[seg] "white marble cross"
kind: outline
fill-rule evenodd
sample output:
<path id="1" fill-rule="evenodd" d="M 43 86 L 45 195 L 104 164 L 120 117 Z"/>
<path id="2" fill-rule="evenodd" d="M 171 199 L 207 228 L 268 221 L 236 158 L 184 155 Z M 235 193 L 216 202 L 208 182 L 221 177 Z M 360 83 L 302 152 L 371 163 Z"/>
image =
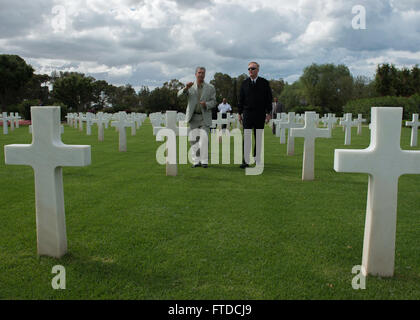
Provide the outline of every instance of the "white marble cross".
<path id="1" fill-rule="evenodd" d="M 93 123 L 94 117 L 92 113 L 88 112 L 86 115 L 86 133 L 87 135 L 91 135 L 91 127 Z"/>
<path id="2" fill-rule="evenodd" d="M 302 174 L 302 180 L 314 180 L 315 149 L 315 138 L 330 138 L 330 129 L 325 129 L 317 128 L 317 120 L 315 112 L 305 112 L 305 128 L 291 128 L 291 137 L 303 137 L 304 139 L 303 167 Z"/>
<path id="3" fill-rule="evenodd" d="M 227 113 L 227 119 L 229 123 L 229 125 L 227 126 L 229 130 L 233 128 L 235 126 L 237 122 L 236 117 L 234 114 Z"/>
<path id="4" fill-rule="evenodd" d="M 166 127 L 157 127 L 153 128 L 153 135 L 158 136 L 159 131 L 163 129 L 169 129 L 174 132 L 175 136 L 188 136 L 188 127 L 177 127 L 177 111 L 166 111 Z M 178 171 L 177 168 L 177 163 L 169 163 L 167 156 L 166 167 L 166 176 L 176 176 Z M 168 145 L 164 148 L 174 150 L 175 154 L 175 159 L 177 159 L 176 150 L 176 146 Z M 173 144 L 173 139 L 169 139 L 168 136 L 167 144 L 172 142 Z M 174 141 L 176 142 L 176 138 Z"/>
<path id="5" fill-rule="evenodd" d="M 132 124 L 126 121 L 126 118 L 125 113 L 121 112 L 116 115 L 118 119 L 118 121 L 112 121 L 111 126 L 116 128 L 116 129 L 119 133 L 119 151 L 122 152 L 126 152 L 127 150 L 127 146 L 126 127 L 130 127 L 133 125 Z"/>
<path id="6" fill-rule="evenodd" d="M 90 146 L 68 145 L 63 144 L 60 137 L 60 107 L 31 107 L 31 115 L 33 130 L 32 145 L 5 145 L 5 164 L 28 165 L 34 169 L 35 183 L 37 235 L 38 254 L 59 258 L 67 252 L 67 243 L 65 217 L 62 166 L 88 166 L 91 162 Z"/>
<path id="7" fill-rule="evenodd" d="M 10 130 L 13 131 L 14 131 L 15 127 L 15 118 L 14 113 L 11 112 L 9 118 L 8 118 L 10 121 Z"/>
<path id="8" fill-rule="evenodd" d="M 79 113 L 78 120 L 79 118 L 79 131 L 83 131 L 83 121 L 86 121 L 85 115 L 83 113 Z"/>
<path id="9" fill-rule="evenodd" d="M 333 137 L 332 136 L 332 129 L 334 129 L 335 123 L 336 125 L 338 119 L 335 116 L 335 114 L 329 113 L 328 112 L 328 116 L 323 118 L 322 122 L 323 122 L 324 126 L 325 124 L 329 130 L 330 134 L 329 138 Z"/>
<path id="10" fill-rule="evenodd" d="M 178 113 L 175 111 L 166 111 L 166 115 L 165 116 L 166 118 L 165 123 L 165 127 L 154 127 L 153 130 L 153 134 L 156 136 L 158 132 L 162 129 L 170 129 L 174 131 L 176 136 L 186 136 L 187 134 L 187 128 L 185 127 L 178 127 L 177 124 L 178 123 L 176 114 Z"/>
<path id="11" fill-rule="evenodd" d="M 74 116 L 73 119 L 73 124 L 75 129 L 79 128 L 78 127 L 79 117 L 80 116 L 76 113 L 72 115 Z"/>
<path id="12" fill-rule="evenodd" d="M 300 123 L 296 123 L 296 117 L 294 112 L 289 112 L 288 115 L 288 119 L 287 123 L 281 124 L 280 125 L 285 127 L 283 128 L 288 128 L 288 132 L 287 151 L 287 155 L 292 156 L 294 155 L 294 138 L 291 134 L 291 129 L 296 128 L 300 128 L 304 127 L 304 125 Z"/>
<path id="13" fill-rule="evenodd" d="M 213 127 L 217 128 L 218 126 L 221 130 L 222 126 L 223 125 L 227 125 L 228 128 L 230 122 L 228 118 L 224 119 L 223 118 L 223 113 L 219 112 L 217 114 L 217 120 L 212 120 L 212 123 Z"/>
<path id="14" fill-rule="evenodd" d="M 20 127 L 19 121 L 21 121 L 19 120 L 23 118 L 19 116 L 18 112 L 15 112 L 15 118 L 14 116 L 15 123 L 15 127 L 18 128 Z"/>
<path id="15" fill-rule="evenodd" d="M 275 125 L 275 129 L 276 137 L 280 137 L 280 144 L 285 144 L 286 142 L 286 127 L 282 125 L 287 125 L 288 122 L 286 113 L 277 113 L 277 117 L 276 119 L 272 119 L 273 125 Z"/>
<path id="16" fill-rule="evenodd" d="M 340 125 L 342 125 L 345 131 L 345 145 L 351 145 L 351 133 L 352 127 L 358 126 L 357 125 L 352 119 L 352 114 L 350 113 L 346 113 L 344 118 L 345 119 L 340 121 Z"/>
<path id="17" fill-rule="evenodd" d="M 73 116 L 71 113 L 68 113 L 65 117 L 67 120 L 67 125 L 71 126 L 70 125 L 72 124 L 72 120 Z"/>
<path id="18" fill-rule="evenodd" d="M 103 112 L 99 112 L 97 115 L 96 119 L 93 119 L 92 122 L 97 124 L 98 128 L 98 141 L 103 142 L 104 140 L 104 125 L 110 121 L 104 116 Z"/>
<path id="19" fill-rule="evenodd" d="M 363 120 L 363 116 L 362 114 L 358 114 L 358 118 L 353 121 L 357 124 L 357 135 L 362 135 L 362 124 L 368 120 L 364 119 Z"/>
<path id="20" fill-rule="evenodd" d="M 410 146 L 412 147 L 416 147 L 417 146 L 418 134 L 418 128 L 420 125 L 419 118 L 419 114 L 413 114 L 411 122 L 407 121 L 406 122 L 406 126 L 410 126 L 412 127 L 411 136 Z"/>
<path id="21" fill-rule="evenodd" d="M 154 127 L 159 127 L 161 124 L 165 122 L 165 116 L 160 112 L 156 113 L 153 113 L 149 115 L 150 120 L 154 129 Z"/>
<path id="22" fill-rule="evenodd" d="M 64 134 L 64 126 L 62 125 L 60 125 L 60 133 L 61 135 Z M 32 128 L 34 127 L 31 125 L 28 126 L 29 130 L 29 133 L 32 134 L 33 132 Z"/>
<path id="23" fill-rule="evenodd" d="M 3 112 L 2 115 L 3 130 L 3 134 L 7 135 L 8 133 L 8 122 L 9 118 L 7 114 L 7 112 Z"/>
<path id="24" fill-rule="evenodd" d="M 404 109 L 391 107 L 373 107 L 372 112 L 371 142 L 369 148 L 362 150 L 335 150 L 334 168 L 336 172 L 369 173 L 367 206 L 362 265 L 366 274 L 388 277 L 393 275 L 394 269 L 397 210 L 398 182 L 400 176 L 404 174 L 420 174 L 420 151 L 401 150 L 400 143 L 402 114 Z"/>
<path id="25" fill-rule="evenodd" d="M 142 118 L 141 114 L 137 113 L 133 115 L 133 121 L 134 121 L 136 125 L 136 129 L 139 129 L 141 126 L 143 122 L 143 116 Z"/>

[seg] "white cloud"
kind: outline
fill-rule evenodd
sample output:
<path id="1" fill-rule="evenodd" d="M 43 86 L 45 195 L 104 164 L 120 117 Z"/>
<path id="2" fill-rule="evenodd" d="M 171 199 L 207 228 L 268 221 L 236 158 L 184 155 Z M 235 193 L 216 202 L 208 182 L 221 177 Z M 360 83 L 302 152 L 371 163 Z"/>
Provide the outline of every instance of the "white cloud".
<path id="1" fill-rule="evenodd" d="M 373 75 L 377 63 L 390 62 L 400 66 L 410 66 L 419 60 L 420 34 L 420 1 L 414 0 L 318 0 L 212 0 L 100 0 L 44 0 L 24 1 L 0 0 L 0 52 L 20 55 L 33 65 L 39 73 L 50 73 L 52 69 L 83 72 L 115 84 L 131 83 L 135 88 L 145 84 L 154 87 L 175 77 L 184 81 L 191 80 L 197 65 L 206 65 L 208 80 L 216 72 L 224 72 L 235 76 L 246 72 L 247 63 L 251 60 L 257 60 L 261 63 L 263 76 L 277 78 L 281 77 L 289 81 L 295 81 L 306 66 L 312 63 L 346 63 L 355 74 Z M 367 13 L 367 30 L 353 30 L 350 25 L 353 18 L 352 9 L 354 5 L 364 5 Z M 65 9 L 65 30 L 53 28 L 57 20 L 56 5 Z"/>
<path id="2" fill-rule="evenodd" d="M 283 44 L 286 44 L 292 37 L 292 35 L 290 33 L 286 32 L 282 32 L 276 35 L 272 38 L 271 39 L 272 42 L 279 42 Z"/>

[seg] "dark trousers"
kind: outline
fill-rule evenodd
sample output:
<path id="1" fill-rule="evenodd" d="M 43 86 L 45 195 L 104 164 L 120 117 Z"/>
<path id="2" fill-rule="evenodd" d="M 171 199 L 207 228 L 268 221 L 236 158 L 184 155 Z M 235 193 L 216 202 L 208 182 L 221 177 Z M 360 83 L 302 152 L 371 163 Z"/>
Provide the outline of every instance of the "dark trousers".
<path id="1" fill-rule="evenodd" d="M 266 116 L 265 114 L 260 112 L 250 111 L 245 110 L 243 114 L 243 129 L 252 129 L 253 131 L 253 142 L 254 140 L 253 156 L 256 157 L 256 150 L 257 140 L 256 142 L 257 137 L 256 130 L 260 129 L 264 130 L 265 124 L 265 120 Z M 245 158 L 245 133 L 243 136 L 243 163 L 246 163 Z M 259 141 L 260 144 L 263 141 Z"/>
<path id="2" fill-rule="evenodd" d="M 227 119 L 227 113 L 222 113 L 222 119 Z M 226 123 L 225 125 L 224 123 L 222 126 L 222 129 L 226 129 L 227 127 Z"/>

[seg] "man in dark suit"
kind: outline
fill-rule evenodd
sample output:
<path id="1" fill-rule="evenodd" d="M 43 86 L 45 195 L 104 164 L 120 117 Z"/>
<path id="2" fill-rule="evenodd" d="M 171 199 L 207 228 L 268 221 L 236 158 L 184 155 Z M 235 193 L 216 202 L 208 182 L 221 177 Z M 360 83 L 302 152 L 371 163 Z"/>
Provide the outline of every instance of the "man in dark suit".
<path id="1" fill-rule="evenodd" d="M 246 134 L 245 130 L 252 129 L 254 137 L 253 141 L 257 142 L 257 135 L 256 130 L 264 130 L 265 123 L 266 123 L 271 119 L 272 103 L 272 93 L 268 80 L 258 76 L 259 70 L 259 64 L 255 62 L 250 62 L 248 65 L 249 77 L 241 85 L 238 109 L 239 107 L 239 121 L 243 124 L 244 134 L 244 151 L 245 149 L 245 142 L 250 142 L 250 139 L 245 139 Z M 239 167 L 244 168 L 249 167 L 249 156 L 244 153 L 243 164 Z M 256 153 L 256 147 L 257 143 L 255 144 L 253 153 L 257 163 L 261 160 L 261 155 Z M 258 142 L 261 147 L 261 140 Z"/>

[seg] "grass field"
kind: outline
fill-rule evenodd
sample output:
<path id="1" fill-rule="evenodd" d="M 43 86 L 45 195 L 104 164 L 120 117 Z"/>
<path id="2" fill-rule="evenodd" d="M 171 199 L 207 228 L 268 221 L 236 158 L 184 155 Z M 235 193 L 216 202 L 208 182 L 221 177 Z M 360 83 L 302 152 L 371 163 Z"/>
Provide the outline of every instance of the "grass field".
<path id="1" fill-rule="evenodd" d="M 407 175 L 400 178 L 395 270 L 395 277 L 388 279 L 368 277 L 366 290 L 352 290 L 352 267 L 361 263 L 368 179 L 366 174 L 344 174 L 333 171 L 334 149 L 344 149 L 344 134 L 341 128 L 335 128 L 332 139 L 317 139 L 315 181 L 305 182 L 301 181 L 303 139 L 297 138 L 295 142 L 295 156 L 286 156 L 286 145 L 280 145 L 267 126 L 265 134 L 265 170 L 261 176 L 248 176 L 236 165 L 211 165 L 207 170 L 180 164 L 178 177 L 165 177 L 165 168 L 156 163 L 155 154 L 160 142 L 155 141 L 148 119 L 133 138 L 127 128 L 128 152 L 119 154 L 117 133 L 112 129 L 105 130 L 105 142 L 98 143 L 95 126 L 90 137 L 76 129 L 65 126 L 63 143 L 92 145 L 92 164 L 88 167 L 63 168 L 68 244 L 68 254 L 60 260 L 37 256 L 33 169 L 29 167 L 4 165 L 4 144 L 30 143 L 31 139 L 26 126 L 6 135 L 0 134 L 1 221 L 0 226 L 0 299 L 420 299 L 420 175 Z M 66 290 L 52 290 L 52 267 L 59 264 L 66 268 Z M 371 133 L 364 127 L 362 136 L 357 136 L 354 127 L 351 149 L 368 147 Z M 403 127 L 401 143 L 403 149 L 420 149 L 409 147 L 411 129 Z"/>

